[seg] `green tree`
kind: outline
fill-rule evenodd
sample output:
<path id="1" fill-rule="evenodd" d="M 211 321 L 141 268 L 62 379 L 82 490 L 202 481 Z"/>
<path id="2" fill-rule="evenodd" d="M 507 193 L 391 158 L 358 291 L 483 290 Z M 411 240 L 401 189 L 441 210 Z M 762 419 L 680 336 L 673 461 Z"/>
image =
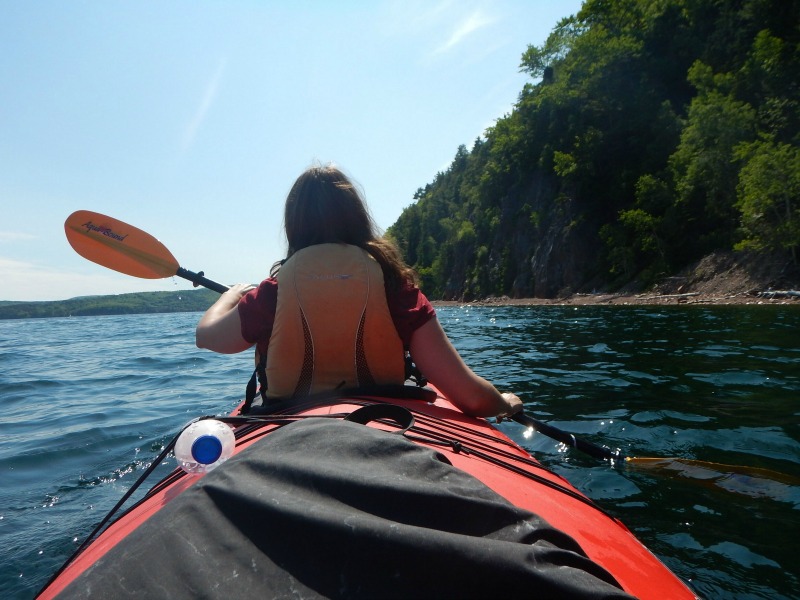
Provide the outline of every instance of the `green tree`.
<path id="1" fill-rule="evenodd" d="M 689 72 L 689 79 L 699 91 L 690 104 L 687 123 L 680 136 L 680 144 L 671 158 L 676 191 L 675 210 L 679 216 L 674 221 L 683 223 L 682 229 L 673 236 L 674 246 L 684 252 L 682 260 L 691 260 L 719 247 L 731 247 L 739 218 L 734 207 L 739 166 L 733 149 L 742 142 L 752 141 L 755 137 L 756 113 L 749 104 L 736 99 L 731 93 L 735 78 L 728 74 L 714 74 L 708 65 L 697 60 Z"/>
<path id="2" fill-rule="evenodd" d="M 789 251 L 797 264 L 797 251 L 800 244 L 800 148 L 792 145 L 763 140 L 752 143 L 740 146 L 737 150 L 744 163 L 739 175 L 737 207 L 741 213 L 741 224 L 745 236 L 738 246 L 742 248 Z"/>

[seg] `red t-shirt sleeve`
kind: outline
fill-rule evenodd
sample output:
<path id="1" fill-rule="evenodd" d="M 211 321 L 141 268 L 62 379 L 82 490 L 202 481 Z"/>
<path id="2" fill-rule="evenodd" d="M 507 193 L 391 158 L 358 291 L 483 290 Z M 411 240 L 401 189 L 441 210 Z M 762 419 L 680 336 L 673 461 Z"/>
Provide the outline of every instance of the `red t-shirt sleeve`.
<path id="1" fill-rule="evenodd" d="M 393 291 L 387 290 L 387 302 L 392 319 L 405 348 L 409 347 L 413 332 L 436 316 L 435 310 L 429 301 L 419 288 L 407 282 L 399 290 Z"/>
<path id="2" fill-rule="evenodd" d="M 258 344 L 260 350 L 265 350 L 273 329 L 277 300 L 277 282 L 273 277 L 262 281 L 258 287 L 245 294 L 240 300 L 237 307 L 240 316 L 242 337 L 248 342 Z"/>

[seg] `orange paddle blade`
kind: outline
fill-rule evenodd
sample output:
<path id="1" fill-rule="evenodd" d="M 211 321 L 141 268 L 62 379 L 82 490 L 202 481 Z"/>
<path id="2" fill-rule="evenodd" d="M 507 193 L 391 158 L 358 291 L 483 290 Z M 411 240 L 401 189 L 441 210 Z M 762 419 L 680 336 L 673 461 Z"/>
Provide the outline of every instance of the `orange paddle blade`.
<path id="1" fill-rule="evenodd" d="M 665 458 L 645 457 L 626 457 L 626 463 L 634 463 L 646 468 L 663 469 L 673 470 L 687 476 L 694 476 L 698 478 L 711 478 L 721 474 L 734 474 L 748 477 L 768 479 L 795 486 L 800 486 L 800 478 L 795 476 L 764 468 L 742 465 L 734 465 L 674 457 Z"/>
<path id="2" fill-rule="evenodd" d="M 798 477 L 764 468 L 741 465 L 732 465 L 688 459 L 672 458 L 626 457 L 626 464 L 632 464 L 656 471 L 660 474 L 677 479 L 689 479 L 707 487 L 757 498 L 766 498 L 786 502 L 796 502 L 798 488 L 800 481 Z"/>
<path id="3" fill-rule="evenodd" d="M 140 278 L 155 279 L 175 276 L 179 268 L 179 263 L 165 246 L 151 235 L 133 226 L 102 214 L 83 210 L 75 212 L 68 217 L 64 226 L 67 239 L 75 251 L 86 259 L 119 272 Z"/>

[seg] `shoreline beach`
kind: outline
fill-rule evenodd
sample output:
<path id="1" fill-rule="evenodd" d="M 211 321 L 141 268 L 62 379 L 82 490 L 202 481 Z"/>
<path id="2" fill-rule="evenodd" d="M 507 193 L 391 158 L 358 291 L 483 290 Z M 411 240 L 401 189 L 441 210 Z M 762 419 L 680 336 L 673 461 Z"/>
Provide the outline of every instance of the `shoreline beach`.
<path id="1" fill-rule="evenodd" d="M 751 305 L 793 305 L 800 306 L 800 292 L 792 290 L 785 291 L 767 291 L 755 293 L 713 294 L 697 292 L 674 294 L 645 293 L 639 294 L 614 294 L 608 293 L 586 294 L 575 294 L 562 298 L 527 298 L 493 297 L 471 301 L 441 300 L 433 301 L 434 306 L 460 306 L 464 305 L 481 306 L 589 306 L 616 305 Z"/>

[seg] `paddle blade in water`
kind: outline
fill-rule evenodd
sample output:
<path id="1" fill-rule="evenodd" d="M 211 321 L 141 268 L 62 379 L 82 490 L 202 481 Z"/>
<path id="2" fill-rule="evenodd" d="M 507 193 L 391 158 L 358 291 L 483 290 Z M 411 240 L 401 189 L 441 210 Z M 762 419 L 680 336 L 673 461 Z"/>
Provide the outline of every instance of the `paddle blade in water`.
<path id="1" fill-rule="evenodd" d="M 119 272 L 141 278 L 156 279 L 174 276 L 179 268 L 179 263 L 165 246 L 151 235 L 131 225 L 99 213 L 81 210 L 70 215 L 65 223 L 65 231 L 67 239 L 75 251 L 86 259 Z"/>
<path id="2" fill-rule="evenodd" d="M 683 479 L 690 479 L 702 485 L 756 498 L 765 498 L 797 504 L 800 499 L 800 479 L 794 476 L 764 468 L 725 464 L 680 458 L 665 458 L 631 457 L 626 459 L 626 464 L 635 465 L 642 468 L 651 469 L 667 476 Z"/>

